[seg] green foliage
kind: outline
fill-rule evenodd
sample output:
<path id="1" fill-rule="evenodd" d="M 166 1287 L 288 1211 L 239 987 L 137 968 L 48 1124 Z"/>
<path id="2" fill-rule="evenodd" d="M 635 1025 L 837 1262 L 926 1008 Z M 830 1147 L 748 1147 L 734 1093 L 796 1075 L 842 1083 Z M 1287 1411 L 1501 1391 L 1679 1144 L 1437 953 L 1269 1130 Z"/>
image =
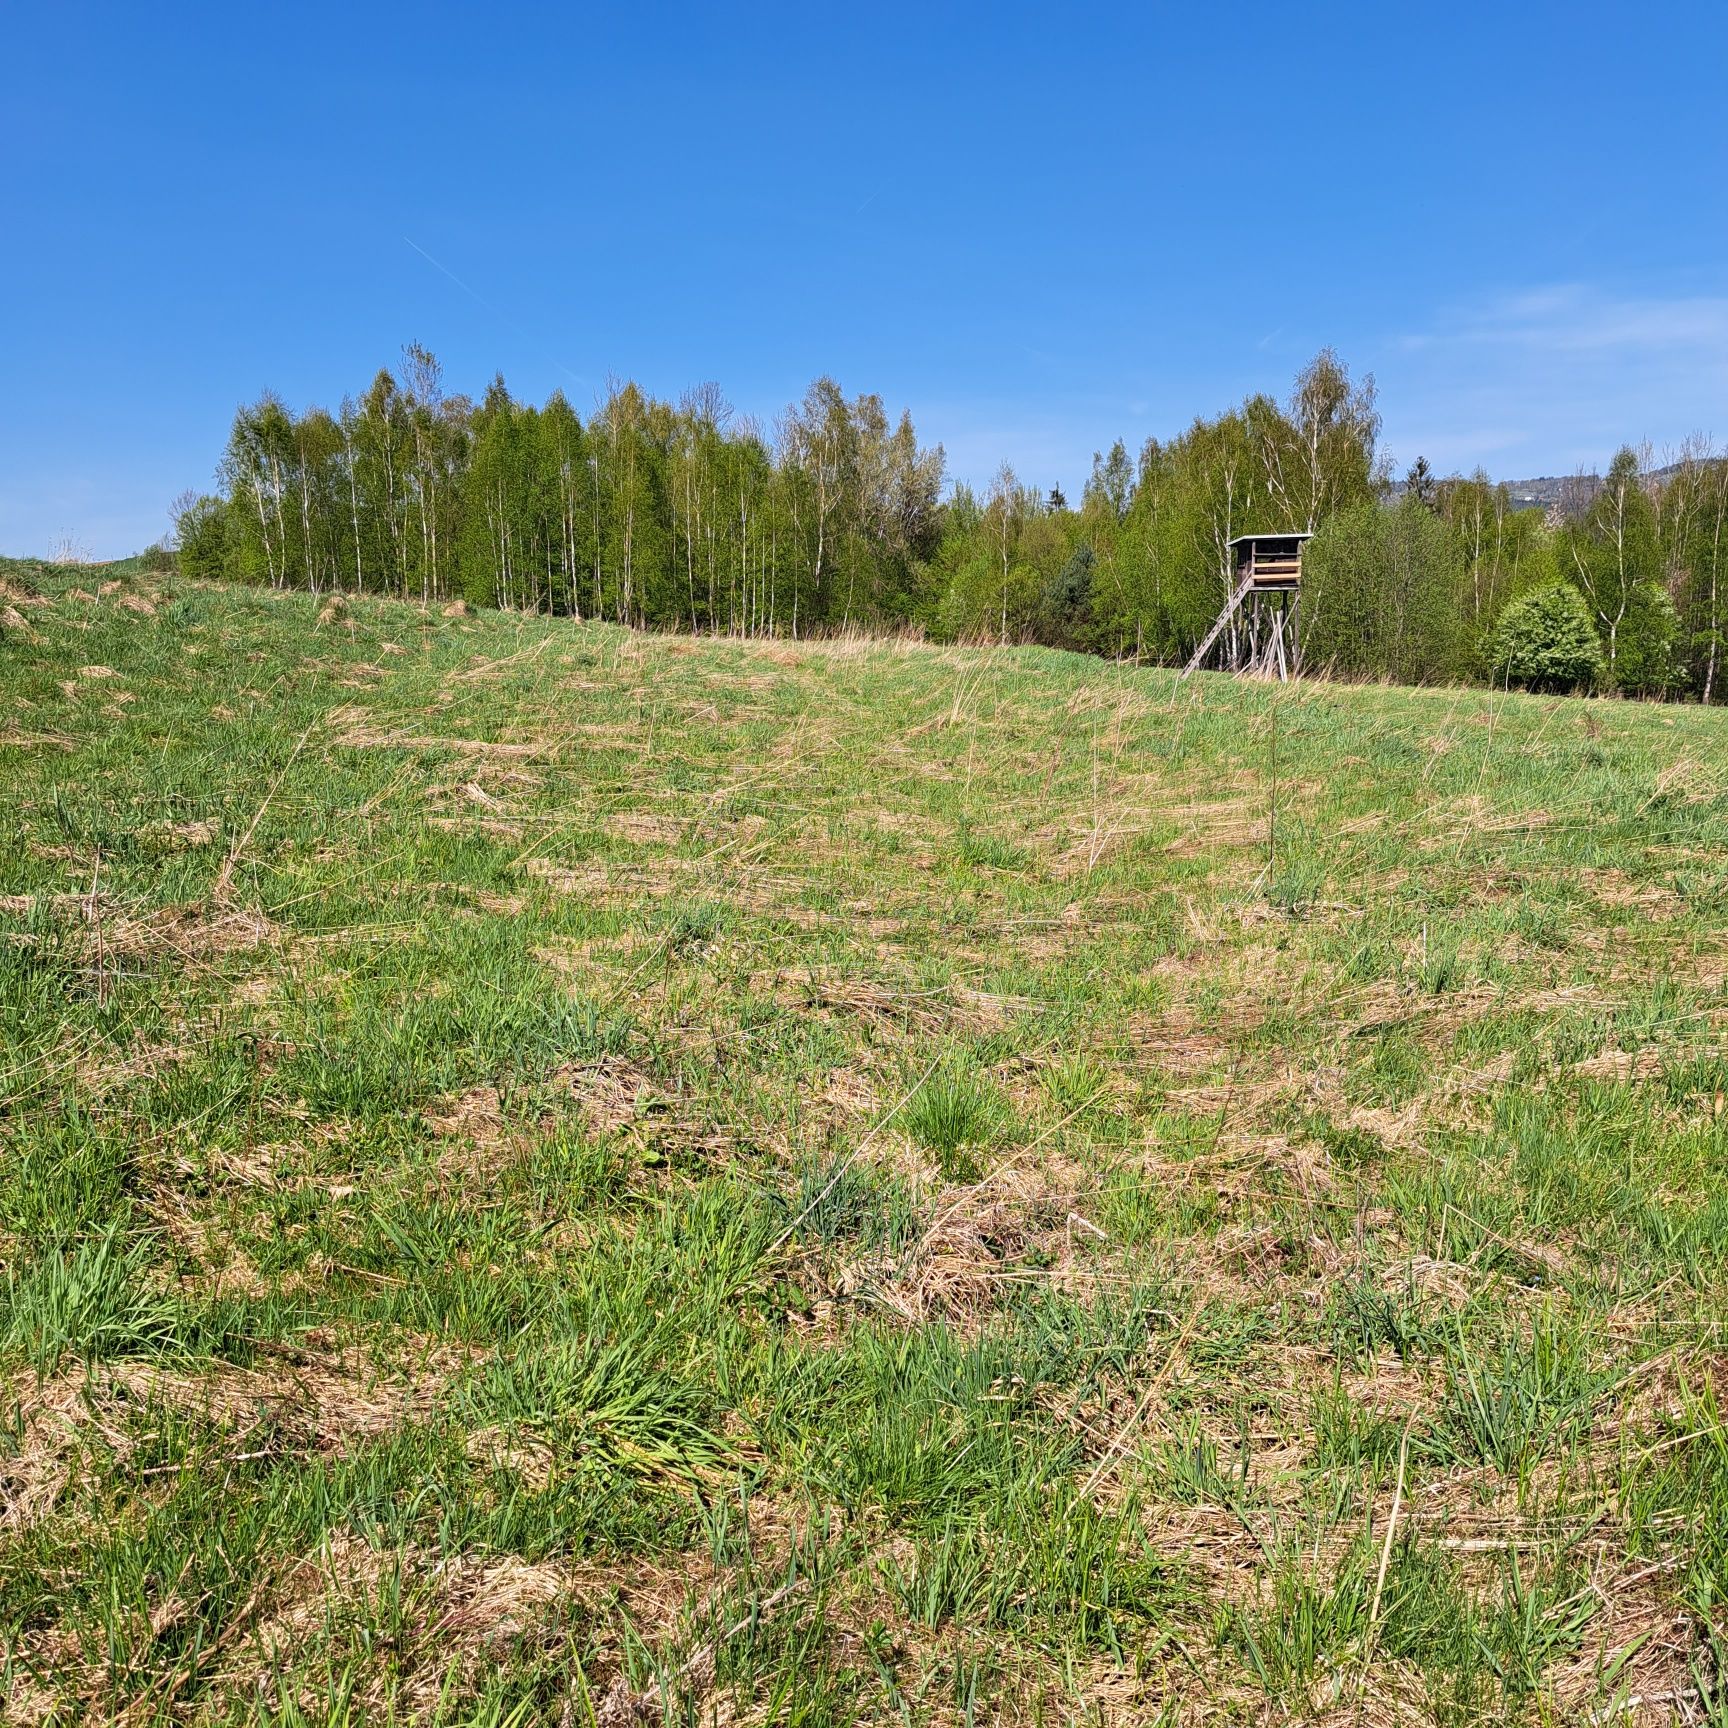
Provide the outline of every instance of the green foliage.
<path id="1" fill-rule="evenodd" d="M 952 1179 L 973 1179 L 978 1173 L 978 1155 L 989 1146 L 1003 1126 L 1004 1108 L 999 1094 L 989 1081 L 964 1063 L 949 1062 L 928 1077 L 906 1108 L 907 1127 L 919 1144 L 934 1155 L 943 1172 Z"/>
<path id="2" fill-rule="evenodd" d="M 1567 524 L 1561 535 L 1560 568 L 1586 598 L 1604 650 L 1607 680 L 1616 685 L 1624 685 L 1628 671 L 1635 680 L 1646 670 L 1659 673 L 1669 650 L 1658 649 L 1653 666 L 1639 667 L 1635 641 L 1641 616 L 1652 617 L 1647 596 L 1661 569 L 1656 509 L 1644 485 L 1637 454 L 1622 448 L 1582 516 Z M 1629 666 L 1622 668 L 1622 656 L 1630 655 Z"/>
<path id="3" fill-rule="evenodd" d="M 1137 483 L 1123 519 L 1093 512 L 1100 570 L 1095 580 L 1095 643 L 1107 649 L 1162 658 L 1181 658 L 1201 638 L 1227 597 L 1234 578 L 1227 540 L 1270 516 L 1280 526 L 1290 525 L 1291 505 L 1272 494 L 1270 456 L 1294 435 L 1269 399 L 1258 398 L 1213 421 L 1198 420 L 1179 438 L 1163 445 L 1149 441 L 1141 456 Z"/>
<path id="4" fill-rule="evenodd" d="M 615 387 L 586 426 L 558 393 L 541 408 L 517 402 L 496 377 L 478 405 L 444 392 L 438 362 L 422 348 L 407 348 L 401 378 L 382 370 L 360 400 L 296 416 L 270 394 L 237 412 L 223 466 L 226 497 L 184 507 L 178 530 L 189 573 L 288 587 L 386 593 L 428 604 L 457 594 L 476 604 L 608 618 L 631 624 L 773 634 L 909 619 L 921 604 L 920 574 L 935 546 L 943 454 L 920 449 L 909 417 L 891 425 L 877 396 L 848 399 L 822 378 L 785 420 L 781 446 L 773 450 L 752 426 L 729 427 L 730 410 L 708 385 L 674 408 L 629 383 Z"/>
<path id="5" fill-rule="evenodd" d="M 998 474 L 982 504 L 969 491 L 958 495 L 949 512 L 950 530 L 938 552 L 933 571 L 941 595 L 933 618 L 942 634 L 955 639 L 1000 642 L 1066 639 L 1083 620 L 1086 586 L 1083 567 L 1071 570 L 1076 554 L 1059 524 L 1048 514 L 1037 490 L 1023 485 L 1006 465 Z M 1066 592 L 1060 589 L 1065 571 L 1069 578 Z"/>
<path id="6" fill-rule="evenodd" d="M 203 496 L 190 499 L 177 512 L 175 523 L 179 570 L 193 580 L 216 581 L 229 574 L 231 569 L 229 519 L 236 506 L 221 497 Z"/>
<path id="7" fill-rule="evenodd" d="M 1405 684 L 1450 680 L 1463 674 L 1466 656 L 1460 603 L 1465 571 L 1456 541 L 1440 520 L 1413 495 L 1392 508 L 1366 502 L 1329 519 L 1306 549 L 1303 563 L 1302 648 L 1305 664 L 1359 678 L 1381 678 Z"/>
<path id="8" fill-rule="evenodd" d="M 1685 686 L 1706 701 L 1720 699 L 1725 631 L 1728 627 L 1728 461 L 1699 450 L 1688 451 L 1661 489 L 1659 523 L 1663 554 L 1663 579 L 1674 599 L 1680 618 L 1679 654 L 1685 671 Z"/>
<path id="9" fill-rule="evenodd" d="M 1626 617 L 1619 633 L 1619 651 L 1614 669 L 1617 686 L 1629 696 L 1666 697 L 1680 689 L 1686 677 L 1681 654 L 1681 625 L 1677 609 L 1667 592 L 1656 583 L 1641 583 L 1628 598 Z"/>
<path id="10" fill-rule="evenodd" d="M 1438 478 L 1422 460 L 1412 467 L 1402 504 L 1389 510 L 1376 392 L 1326 349 L 1301 371 L 1284 403 L 1261 393 L 1133 456 L 1120 439 L 1096 456 L 1078 508 L 1003 466 L 982 493 L 962 484 L 943 500 L 944 453 L 920 447 L 909 415 L 892 422 L 877 395 L 847 398 L 832 378 L 818 378 L 767 437 L 705 384 L 674 405 L 619 383 L 585 422 L 558 392 L 539 407 L 516 400 L 496 377 L 478 403 L 446 392 L 435 357 L 413 345 L 358 398 L 296 414 L 270 393 L 237 411 L 221 470 L 223 493 L 176 507 L 180 565 L 193 577 L 510 608 L 701 632 L 792 636 L 913 625 L 951 641 L 1047 645 L 1180 665 L 1217 620 L 1236 583 L 1229 541 L 1246 532 L 1312 531 L 1302 617 L 1308 669 L 1411 683 L 1506 677 L 1490 633 L 1511 599 L 1563 577 L 1584 596 L 1605 654 L 1599 685 L 1638 695 L 1720 697 L 1728 632 L 1728 461 L 1694 452 L 1657 481 L 1624 449 L 1601 482 L 1581 482 L 1554 526 L 1484 476 Z"/>
<path id="11" fill-rule="evenodd" d="M 142 1238 L 127 1244 L 118 1225 L 66 1248 L 47 1248 L 25 1265 L 8 1269 L 0 1296 L 0 1351 L 16 1351 L 42 1377 L 53 1373 L 66 1355 L 87 1362 L 116 1357 L 162 1353 L 174 1345 L 176 1312 L 172 1303 L 148 1286 L 151 1246 Z"/>
<path id="12" fill-rule="evenodd" d="M 1082 542 L 1076 545 L 1054 580 L 1047 585 L 1043 608 L 1047 620 L 1046 639 L 1060 646 L 1081 646 L 1089 641 L 1091 630 L 1091 600 L 1097 560 L 1092 545 Z"/>
<path id="13" fill-rule="evenodd" d="M 1494 628 L 1489 662 L 1497 680 L 1536 691 L 1565 692 L 1590 689 L 1605 675 L 1606 663 L 1588 605 L 1575 586 L 1565 581 L 1552 581 L 1509 603 Z"/>
<path id="14" fill-rule="evenodd" d="M 1553 540 L 1540 511 L 1516 508 L 1506 485 L 1494 485 L 1480 468 L 1471 477 L 1442 480 L 1435 490 L 1435 507 L 1453 537 L 1463 570 L 1458 602 L 1466 638 L 1472 645 L 1472 671 L 1486 673 L 1485 657 L 1489 630 L 1510 596 L 1552 579 L 1557 573 Z"/>
<path id="15" fill-rule="evenodd" d="M 1132 487 L 1124 491 L 1123 464 L 1115 451 L 1097 467 L 1081 517 L 1096 557 L 1091 644 L 1104 651 L 1181 661 L 1214 621 L 1235 584 L 1229 540 L 1243 532 L 1309 528 L 1376 495 L 1378 417 L 1371 383 L 1355 383 L 1335 355 L 1325 350 L 1299 376 L 1284 408 L 1260 394 L 1213 420 L 1199 419 L 1177 439 L 1144 446 Z"/>

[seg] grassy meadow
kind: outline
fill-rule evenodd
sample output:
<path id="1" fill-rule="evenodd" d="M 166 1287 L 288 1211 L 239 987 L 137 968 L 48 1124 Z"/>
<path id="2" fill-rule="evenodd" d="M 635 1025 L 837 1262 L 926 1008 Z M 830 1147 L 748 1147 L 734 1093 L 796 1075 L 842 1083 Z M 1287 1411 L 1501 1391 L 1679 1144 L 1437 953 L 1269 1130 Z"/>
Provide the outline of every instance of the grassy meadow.
<path id="1" fill-rule="evenodd" d="M 0 585 L 0 1722 L 646 1724 L 1728 1721 L 1728 1345 L 1728 998 L 1728 714 L 1624 703 L 1175 677 L 1048 651 L 684 639 L 536 618 L 188 585 L 162 573 L 5 568 Z"/>

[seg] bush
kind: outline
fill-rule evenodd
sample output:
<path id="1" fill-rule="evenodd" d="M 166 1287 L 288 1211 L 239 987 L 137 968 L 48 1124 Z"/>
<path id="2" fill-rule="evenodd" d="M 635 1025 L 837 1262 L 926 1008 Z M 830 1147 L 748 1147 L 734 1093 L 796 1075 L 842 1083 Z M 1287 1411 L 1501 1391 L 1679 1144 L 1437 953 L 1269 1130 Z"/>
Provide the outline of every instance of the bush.
<path id="1" fill-rule="evenodd" d="M 953 570 L 936 619 L 939 633 L 949 640 L 976 642 L 1025 642 L 1039 639 L 1044 584 L 1036 568 L 1014 561 L 1005 574 L 996 556 L 986 547 L 975 551 Z"/>
<path id="2" fill-rule="evenodd" d="M 1660 585 L 1644 584 L 1632 594 L 1620 633 L 1620 648 L 1612 669 L 1615 683 L 1629 695 L 1657 697 L 1671 696 L 1686 680 L 1678 650 L 1681 632 L 1680 620 L 1672 600 Z"/>
<path id="3" fill-rule="evenodd" d="M 1351 677 L 1380 678 L 1407 684 L 1445 681 L 1464 669 L 1465 653 L 1460 605 L 1464 576 L 1461 552 L 1441 521 L 1411 497 L 1390 508 L 1370 501 L 1329 519 L 1310 544 L 1303 559 L 1302 652 L 1304 663 Z"/>
<path id="4" fill-rule="evenodd" d="M 194 580 L 221 580 L 229 574 L 229 503 L 218 497 L 204 496 L 194 500 L 179 511 L 175 524 L 179 567 L 184 576 Z"/>
<path id="5" fill-rule="evenodd" d="M 1601 646 L 1584 597 L 1571 584 L 1558 580 L 1539 587 L 1506 606 L 1493 633 L 1491 663 L 1496 680 L 1537 691 L 1562 692 L 1590 689 L 1600 681 L 1606 669 Z"/>
<path id="6" fill-rule="evenodd" d="M 1041 639 L 1055 645 L 1073 648 L 1087 639 L 1095 568 L 1095 555 L 1090 545 L 1083 542 L 1076 546 L 1061 570 L 1046 586 L 1043 601 L 1044 618 Z"/>

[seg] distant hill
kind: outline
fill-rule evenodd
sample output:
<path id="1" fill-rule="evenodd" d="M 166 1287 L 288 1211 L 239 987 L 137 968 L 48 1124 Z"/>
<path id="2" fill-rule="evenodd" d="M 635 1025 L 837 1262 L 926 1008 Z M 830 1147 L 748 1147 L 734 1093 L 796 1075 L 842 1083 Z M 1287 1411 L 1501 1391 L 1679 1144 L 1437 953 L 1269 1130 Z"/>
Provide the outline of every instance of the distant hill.
<path id="1" fill-rule="evenodd" d="M 1503 481 L 1518 509 L 1547 509 L 1587 503 L 1600 484 L 1600 475 L 1595 473 L 1577 473 L 1569 475 L 1543 476 Z M 1681 465 L 1676 463 L 1647 471 L 1646 479 L 1662 480 L 1677 472 Z M 1391 497 L 1401 497 L 1406 487 L 1401 479 L 1391 485 Z"/>
<path id="2" fill-rule="evenodd" d="M 1505 482 L 1516 505 L 1521 508 L 1548 508 L 1581 496 L 1586 503 L 1600 485 L 1600 475 L 1593 473 L 1563 476 L 1545 476 Z M 1683 464 L 1677 462 L 1644 471 L 1645 480 L 1663 481 L 1681 471 Z"/>
<path id="3" fill-rule="evenodd" d="M 1549 508 L 1559 504 L 1580 487 L 1593 491 L 1599 479 L 1595 476 L 1543 476 L 1505 482 L 1515 505 L 1521 508 Z"/>

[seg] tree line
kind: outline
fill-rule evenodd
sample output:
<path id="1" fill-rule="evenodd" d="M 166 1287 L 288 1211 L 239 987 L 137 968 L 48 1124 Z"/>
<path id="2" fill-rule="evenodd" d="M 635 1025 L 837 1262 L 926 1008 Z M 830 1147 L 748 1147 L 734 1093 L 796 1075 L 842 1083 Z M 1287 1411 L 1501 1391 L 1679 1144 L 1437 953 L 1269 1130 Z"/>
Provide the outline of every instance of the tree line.
<path id="1" fill-rule="evenodd" d="M 1728 460 L 1701 444 L 1656 474 L 1630 449 L 1549 511 L 1523 509 L 1484 475 L 1439 477 L 1420 459 L 1395 486 L 1381 451 L 1376 391 L 1327 350 L 1302 370 L 1284 403 L 1264 394 L 1131 455 L 1121 441 L 1097 456 L 1078 504 L 1025 483 L 1005 465 L 986 488 L 945 487 L 944 451 L 919 444 L 910 416 L 821 378 L 769 428 L 733 413 L 713 384 L 664 403 L 626 382 L 610 387 L 586 422 L 558 392 L 540 406 L 517 401 L 497 378 L 478 402 L 446 391 L 436 359 L 413 345 L 358 398 L 296 414 L 271 393 L 237 411 L 213 492 L 176 503 L 176 546 L 186 574 L 318 591 L 382 593 L 426 603 L 451 599 L 667 629 L 792 636 L 842 629 L 916 627 L 942 639 L 1037 643 L 1165 663 L 1183 662 L 1223 608 L 1234 580 L 1230 540 L 1241 533 L 1310 531 L 1301 604 L 1303 660 L 1311 670 L 1405 682 L 1485 681 L 1721 700 L 1728 588 Z"/>
<path id="2" fill-rule="evenodd" d="M 586 423 L 560 393 L 539 407 L 517 401 L 496 378 L 479 402 L 445 392 L 435 358 L 410 346 L 400 376 L 382 370 L 362 397 L 295 415 L 273 394 L 238 410 L 219 470 L 220 491 L 176 505 L 178 556 L 186 573 L 321 591 L 375 592 L 428 603 L 446 598 L 659 628 L 793 635 L 853 623 L 870 625 L 915 614 L 919 581 L 942 532 L 943 452 L 919 448 L 909 416 L 891 425 L 879 396 L 847 400 L 831 379 L 818 380 L 770 436 L 752 420 L 736 420 L 714 385 L 693 390 L 676 406 L 647 397 L 633 382 L 615 386 Z"/>

